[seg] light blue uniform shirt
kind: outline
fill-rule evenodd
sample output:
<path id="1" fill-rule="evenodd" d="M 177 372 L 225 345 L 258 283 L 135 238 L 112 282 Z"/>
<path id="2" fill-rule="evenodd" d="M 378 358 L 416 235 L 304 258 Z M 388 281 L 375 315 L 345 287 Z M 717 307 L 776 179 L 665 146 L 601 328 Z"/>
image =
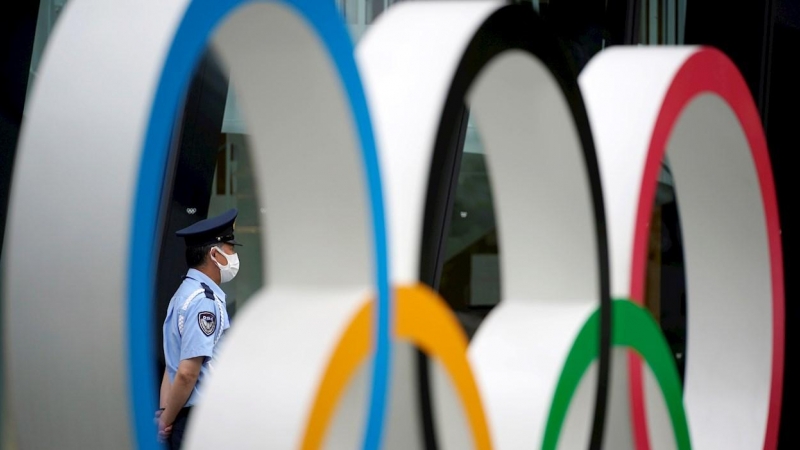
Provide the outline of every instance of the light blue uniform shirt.
<path id="1" fill-rule="evenodd" d="M 210 373 L 224 332 L 230 325 L 225 302 L 225 293 L 208 277 L 196 269 L 189 269 L 184 280 L 170 301 L 163 329 L 163 343 L 166 367 L 170 382 L 174 383 L 176 373 L 181 360 L 202 356 L 205 357 L 197 382 L 185 406 L 193 406 L 199 402 L 202 394 L 203 385 Z M 209 287 L 211 292 L 207 293 L 201 283 Z"/>

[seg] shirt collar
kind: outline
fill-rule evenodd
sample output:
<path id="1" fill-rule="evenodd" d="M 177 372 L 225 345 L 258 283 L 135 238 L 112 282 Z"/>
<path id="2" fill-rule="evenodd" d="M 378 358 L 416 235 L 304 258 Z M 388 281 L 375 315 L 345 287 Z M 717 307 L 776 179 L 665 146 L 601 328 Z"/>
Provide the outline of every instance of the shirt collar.
<path id="1" fill-rule="evenodd" d="M 225 293 L 217 284 L 201 271 L 191 268 L 187 271 L 187 277 L 192 278 L 200 282 L 207 284 L 218 297 L 221 301 L 225 302 Z"/>

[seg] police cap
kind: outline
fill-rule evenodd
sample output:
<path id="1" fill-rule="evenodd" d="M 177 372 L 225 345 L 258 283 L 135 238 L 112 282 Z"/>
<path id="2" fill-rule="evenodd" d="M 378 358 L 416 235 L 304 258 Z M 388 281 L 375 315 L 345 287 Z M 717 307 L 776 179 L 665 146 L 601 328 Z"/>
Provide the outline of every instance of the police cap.
<path id="1" fill-rule="evenodd" d="M 201 246 L 218 243 L 228 243 L 234 245 L 241 245 L 234 238 L 234 234 L 235 220 L 238 214 L 238 210 L 233 208 L 217 216 L 201 220 L 187 227 L 177 231 L 176 235 L 184 238 L 185 242 L 188 247 Z"/>

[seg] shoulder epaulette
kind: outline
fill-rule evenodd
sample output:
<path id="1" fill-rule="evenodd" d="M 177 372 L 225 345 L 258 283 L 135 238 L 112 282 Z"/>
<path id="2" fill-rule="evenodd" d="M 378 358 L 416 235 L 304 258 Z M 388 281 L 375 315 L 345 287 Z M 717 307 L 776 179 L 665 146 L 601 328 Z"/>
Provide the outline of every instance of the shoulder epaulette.
<path id="1" fill-rule="evenodd" d="M 207 298 L 213 301 L 215 300 L 215 296 L 212 289 L 206 284 L 202 282 L 201 281 L 201 286 L 203 287 L 206 298 Z"/>

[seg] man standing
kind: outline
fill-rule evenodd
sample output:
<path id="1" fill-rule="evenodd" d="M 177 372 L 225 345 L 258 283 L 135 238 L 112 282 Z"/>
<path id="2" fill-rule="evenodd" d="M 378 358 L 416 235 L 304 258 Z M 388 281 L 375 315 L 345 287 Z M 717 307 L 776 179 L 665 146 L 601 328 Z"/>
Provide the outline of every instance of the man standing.
<path id="1" fill-rule="evenodd" d="M 213 362 L 223 333 L 230 326 L 226 309 L 225 294 L 218 286 L 233 279 L 239 270 L 239 261 L 234 246 L 239 245 L 234 238 L 234 223 L 238 213 L 236 209 L 232 209 L 218 216 L 202 220 L 175 233 L 186 241 L 186 259 L 189 269 L 182 283 L 170 301 L 163 329 L 163 345 L 166 365 L 160 393 L 160 410 L 156 413 L 160 440 L 168 443 L 170 449 L 180 449 L 187 421 L 193 406 L 201 400 L 203 386 L 212 370 Z"/>

